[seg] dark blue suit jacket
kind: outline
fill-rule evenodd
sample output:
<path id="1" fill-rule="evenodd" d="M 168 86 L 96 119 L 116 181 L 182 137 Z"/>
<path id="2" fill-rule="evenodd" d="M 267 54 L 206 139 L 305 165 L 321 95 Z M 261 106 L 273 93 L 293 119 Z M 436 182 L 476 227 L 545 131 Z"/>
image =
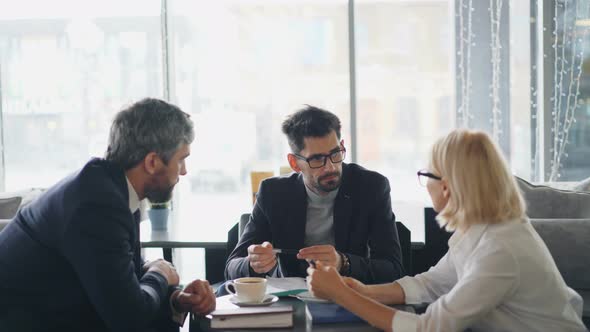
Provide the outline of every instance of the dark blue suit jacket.
<path id="1" fill-rule="evenodd" d="M 391 205 L 389 180 L 377 172 L 369 171 L 355 164 L 343 164 L 342 183 L 334 203 L 335 248 L 349 257 L 351 265 L 350 276 L 366 283 L 383 283 L 400 278 L 403 274 L 400 246 Z M 278 248 L 300 249 L 304 247 L 307 201 L 307 195 L 302 175 L 295 173 L 288 177 L 277 177 L 264 180 L 261 184 L 251 217 L 244 230 L 236 247 L 230 255 L 226 264 L 225 276 L 228 280 L 240 277 L 257 275 L 249 267 L 247 256 L 247 246 L 268 241 Z M 306 276 L 307 263 L 291 255 L 280 254 L 281 266 L 288 276 Z"/>
<path id="2" fill-rule="evenodd" d="M 139 249 L 139 226 L 129 209 L 128 191 L 124 171 L 111 163 L 100 159 L 93 159 L 78 172 L 66 178 L 51 188 L 35 201 L 19 211 L 15 218 L 0 234 L 0 331 L 143 331 L 157 320 L 170 315 L 168 299 L 169 291 L 165 278 L 157 273 L 141 273 L 142 262 Z"/>

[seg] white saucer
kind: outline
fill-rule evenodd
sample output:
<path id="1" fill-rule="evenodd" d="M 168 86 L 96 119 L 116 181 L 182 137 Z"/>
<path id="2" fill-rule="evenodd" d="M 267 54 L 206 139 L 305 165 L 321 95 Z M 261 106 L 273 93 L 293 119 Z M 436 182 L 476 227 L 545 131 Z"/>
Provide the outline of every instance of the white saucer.
<path id="1" fill-rule="evenodd" d="M 300 300 L 307 302 L 327 303 L 330 303 L 331 301 L 315 297 L 308 291 L 297 294 L 298 295 L 293 295 Z"/>
<path id="2" fill-rule="evenodd" d="M 279 299 L 276 295 L 267 294 L 262 301 L 263 302 L 241 302 L 236 298 L 238 297 L 234 296 L 230 297 L 229 301 L 235 305 L 242 307 L 249 307 L 264 306 L 268 306 L 272 304 L 277 302 Z"/>

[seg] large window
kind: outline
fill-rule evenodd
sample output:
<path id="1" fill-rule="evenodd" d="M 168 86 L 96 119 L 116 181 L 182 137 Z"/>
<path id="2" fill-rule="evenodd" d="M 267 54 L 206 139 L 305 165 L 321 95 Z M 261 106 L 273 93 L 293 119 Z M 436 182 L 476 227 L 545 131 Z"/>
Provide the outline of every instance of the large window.
<path id="1" fill-rule="evenodd" d="M 335 112 L 343 122 L 343 137 L 349 149 L 350 107 L 349 96 L 347 16 L 347 2 L 330 0 L 320 1 L 207 1 L 182 0 L 170 2 L 171 45 L 174 56 L 173 76 L 175 87 L 171 98 L 183 109 L 192 113 L 196 126 L 196 137 L 188 163 L 187 181 L 180 185 L 179 219 L 193 221 L 195 232 L 201 232 L 209 240 L 225 241 L 228 229 L 238 220 L 240 215 L 252 209 L 250 171 L 270 171 L 278 175 L 281 166 L 287 166 L 288 144 L 281 130 L 281 123 L 287 115 L 307 104 L 315 105 Z M 207 233 L 202 228 L 207 223 Z"/>
<path id="2" fill-rule="evenodd" d="M 67 174 L 75 170 L 92 156 L 103 156 L 106 148 L 108 129 L 113 116 L 124 104 L 145 96 L 161 97 L 162 68 L 160 46 L 160 1 L 105 1 L 89 3 L 71 0 L 62 0 L 49 3 L 38 1 L 0 2 L 0 68 L 2 123 L 5 167 L 4 189 L 15 190 L 27 187 L 48 187 Z"/>
<path id="3" fill-rule="evenodd" d="M 397 218 L 410 227 L 414 240 L 423 239 L 423 207 L 430 204 L 426 190 L 418 185 L 415 171 L 427 167 L 429 149 L 433 141 L 454 125 L 454 114 L 449 112 L 454 91 L 454 81 L 451 64 L 452 54 L 452 19 L 450 15 L 450 1 L 380 1 L 363 0 L 355 2 L 356 25 L 361 27 L 356 35 L 359 46 L 356 61 L 358 101 L 357 107 L 358 135 L 358 161 L 365 166 L 379 171 L 388 177 L 392 188 L 392 205 Z"/>
<path id="4" fill-rule="evenodd" d="M 50 186 L 92 157 L 105 154 L 108 127 L 117 109 L 144 96 L 167 98 L 192 115 L 197 128 L 186 177 L 182 178 L 175 194 L 175 222 L 191 223 L 197 236 L 206 241 L 225 241 L 227 230 L 252 207 L 250 177 L 251 171 L 271 171 L 278 175 L 289 150 L 280 126 L 286 115 L 309 103 L 327 109 L 341 117 L 348 159 L 386 175 L 390 181 L 394 213 L 411 229 L 414 242 L 423 240 L 423 207 L 431 205 L 427 192 L 416 183 L 416 170 L 427 166 L 428 152 L 434 140 L 455 127 L 479 128 L 491 133 L 505 152 L 514 173 L 532 181 L 574 181 L 590 176 L 590 119 L 589 12 L 590 0 L 489 1 L 451 0 L 410 1 L 400 0 L 150 0 L 83 2 L 73 0 L 0 2 L 0 93 L 3 164 L 1 184 L 4 190 Z"/>

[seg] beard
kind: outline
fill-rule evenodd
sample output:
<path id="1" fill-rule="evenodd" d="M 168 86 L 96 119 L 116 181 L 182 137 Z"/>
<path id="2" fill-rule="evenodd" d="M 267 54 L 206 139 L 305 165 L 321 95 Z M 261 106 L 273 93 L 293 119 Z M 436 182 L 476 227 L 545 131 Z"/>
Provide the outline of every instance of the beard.
<path id="1" fill-rule="evenodd" d="M 317 188 L 322 191 L 326 193 L 331 192 L 338 189 L 340 187 L 342 180 L 341 174 L 338 172 L 332 172 L 334 173 L 329 173 L 322 176 L 318 178 L 316 185 Z M 333 179 L 326 181 L 324 181 L 325 179 L 330 177 L 334 177 Z"/>
<path id="2" fill-rule="evenodd" d="M 152 203 L 161 203 L 168 202 L 172 197 L 172 193 L 174 188 L 174 184 L 167 186 L 152 186 L 146 187 L 145 191 L 145 195 L 148 200 Z"/>

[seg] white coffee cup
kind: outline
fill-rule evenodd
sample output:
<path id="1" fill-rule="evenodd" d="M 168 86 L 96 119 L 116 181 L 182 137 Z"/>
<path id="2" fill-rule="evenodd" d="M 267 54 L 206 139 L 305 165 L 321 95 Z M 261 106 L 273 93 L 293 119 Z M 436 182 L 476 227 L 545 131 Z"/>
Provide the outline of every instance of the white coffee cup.
<path id="1" fill-rule="evenodd" d="M 255 303 L 262 302 L 264 298 L 266 293 L 266 289 L 267 281 L 265 278 L 253 277 L 243 277 L 245 278 L 240 278 L 230 281 L 225 284 L 225 288 L 228 293 L 236 295 L 239 302 L 253 302 Z"/>

